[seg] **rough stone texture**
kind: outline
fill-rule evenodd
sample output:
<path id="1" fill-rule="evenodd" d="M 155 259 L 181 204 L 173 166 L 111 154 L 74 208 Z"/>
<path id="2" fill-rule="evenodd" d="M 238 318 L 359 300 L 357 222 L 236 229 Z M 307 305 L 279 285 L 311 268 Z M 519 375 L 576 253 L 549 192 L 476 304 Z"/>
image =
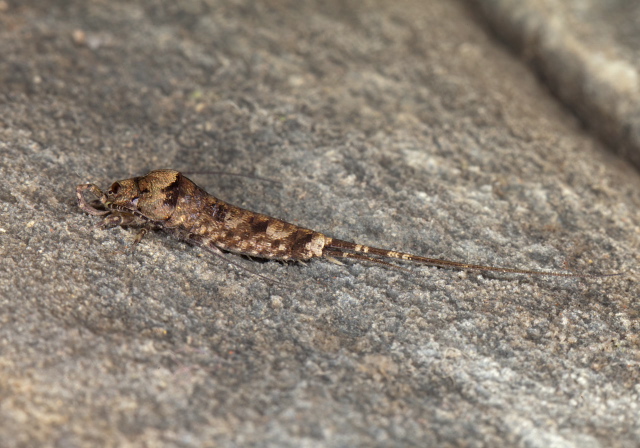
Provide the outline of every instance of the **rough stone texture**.
<path id="1" fill-rule="evenodd" d="M 640 2 L 620 0 L 471 0 L 474 4 L 478 5 L 498 35 L 510 46 L 525 56 L 555 94 L 586 123 L 588 127 L 607 142 L 610 148 L 640 168 Z"/>
<path id="2" fill-rule="evenodd" d="M 498 446 L 557 447 L 637 446 L 640 442 L 640 366 L 638 260 L 640 182 L 636 171 L 613 155 L 578 124 L 521 63 L 496 43 L 466 4 L 452 1 L 242 1 L 70 1 L 61 2 L 0 2 L 0 208 L 0 437 L 3 446 Z M 220 198 L 343 238 L 427 255 L 523 268 L 625 272 L 618 278 L 591 280 L 493 275 L 415 267 L 409 272 L 357 263 L 342 267 L 321 260 L 303 265 L 233 259 L 293 287 L 275 287 L 200 250 L 158 234 L 148 236 L 132 255 L 127 250 L 134 233 L 123 229 L 102 230 L 75 206 L 74 186 L 87 181 L 102 185 L 159 167 L 251 173 L 283 181 L 281 186 L 230 176 L 191 176 Z"/>

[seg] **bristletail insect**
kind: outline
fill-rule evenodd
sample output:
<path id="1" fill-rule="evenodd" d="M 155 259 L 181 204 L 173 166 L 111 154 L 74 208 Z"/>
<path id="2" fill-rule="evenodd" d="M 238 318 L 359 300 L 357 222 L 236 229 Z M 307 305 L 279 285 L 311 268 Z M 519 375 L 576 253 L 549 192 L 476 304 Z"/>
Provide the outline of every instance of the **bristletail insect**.
<path id="1" fill-rule="evenodd" d="M 565 277 L 606 277 L 620 274 L 588 274 L 535 270 L 490 266 L 431 258 L 364 245 L 329 237 L 319 232 L 292 224 L 279 219 L 235 206 L 212 196 L 178 171 L 164 169 L 152 171 L 143 176 L 114 182 L 105 193 L 94 184 L 77 185 L 77 196 L 79 207 L 90 215 L 102 216 L 101 227 L 106 228 L 118 226 L 141 228 L 133 244 L 139 243 L 148 230 L 162 230 L 180 239 L 205 248 L 217 255 L 222 256 L 224 251 L 260 258 L 278 260 L 306 261 L 315 258 L 324 258 L 334 261 L 344 258 L 373 262 L 403 269 L 387 260 L 398 260 L 445 268 L 531 275 Z M 96 197 L 90 202 L 86 196 L 88 192 Z M 277 282 L 254 272 L 254 274 L 273 282 Z M 237 266 L 242 266 L 225 258 L 229 262 Z"/>

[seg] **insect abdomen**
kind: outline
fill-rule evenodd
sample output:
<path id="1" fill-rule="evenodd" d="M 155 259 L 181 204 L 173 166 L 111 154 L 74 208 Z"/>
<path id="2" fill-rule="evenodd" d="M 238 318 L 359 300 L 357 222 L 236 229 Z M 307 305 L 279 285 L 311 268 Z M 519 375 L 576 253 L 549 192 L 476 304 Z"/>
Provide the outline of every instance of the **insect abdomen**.
<path id="1" fill-rule="evenodd" d="M 177 207 L 171 219 L 166 225 L 166 230 L 173 230 L 176 235 L 200 245 L 206 245 L 236 253 L 270 259 L 291 260 L 305 260 L 321 256 L 325 241 L 324 235 L 269 216 L 253 212 L 224 202 L 200 190 L 187 187 L 183 193 L 192 197 L 184 202 L 182 207 Z M 187 203 L 199 203 L 199 210 L 190 210 Z M 193 197 L 194 192 L 196 196 L 203 193 L 206 197 Z"/>

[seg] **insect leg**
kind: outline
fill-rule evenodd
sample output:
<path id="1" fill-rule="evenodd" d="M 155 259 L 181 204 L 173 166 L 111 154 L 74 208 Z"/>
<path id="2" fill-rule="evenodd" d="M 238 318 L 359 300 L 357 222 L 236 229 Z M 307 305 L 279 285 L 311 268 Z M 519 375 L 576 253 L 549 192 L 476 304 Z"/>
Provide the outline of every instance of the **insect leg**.
<path id="1" fill-rule="evenodd" d="M 244 270 L 255 276 L 259 277 L 268 282 L 274 284 L 279 284 L 277 285 L 292 288 L 281 282 L 276 280 L 260 274 L 242 265 L 231 260 L 224 255 L 221 250 L 214 246 L 208 245 L 203 245 L 203 247 L 226 262 L 242 270 Z"/>
<path id="2" fill-rule="evenodd" d="M 131 213 L 122 212 L 116 211 L 109 211 L 109 214 L 102 219 L 103 220 L 96 225 L 103 229 L 115 227 L 120 226 L 126 227 L 127 226 L 142 226 L 148 224 L 148 221 L 138 216 Z"/>
<path id="3" fill-rule="evenodd" d="M 133 253 L 137 245 L 141 242 L 144 237 L 148 232 L 148 230 L 146 227 L 142 227 L 136 236 L 131 246 L 131 252 Z"/>

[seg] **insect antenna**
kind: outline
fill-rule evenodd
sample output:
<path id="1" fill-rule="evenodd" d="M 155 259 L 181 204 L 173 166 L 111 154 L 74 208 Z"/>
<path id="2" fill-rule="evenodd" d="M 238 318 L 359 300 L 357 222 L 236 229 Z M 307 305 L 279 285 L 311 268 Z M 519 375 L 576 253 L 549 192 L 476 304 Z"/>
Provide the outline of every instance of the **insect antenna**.
<path id="1" fill-rule="evenodd" d="M 183 171 L 182 174 L 193 175 L 224 175 L 248 178 L 275 184 L 282 185 L 282 182 L 272 179 L 262 177 L 251 174 L 239 173 L 233 173 L 222 171 Z"/>

